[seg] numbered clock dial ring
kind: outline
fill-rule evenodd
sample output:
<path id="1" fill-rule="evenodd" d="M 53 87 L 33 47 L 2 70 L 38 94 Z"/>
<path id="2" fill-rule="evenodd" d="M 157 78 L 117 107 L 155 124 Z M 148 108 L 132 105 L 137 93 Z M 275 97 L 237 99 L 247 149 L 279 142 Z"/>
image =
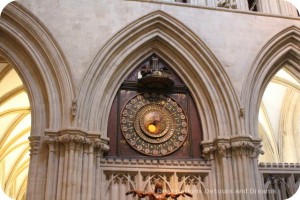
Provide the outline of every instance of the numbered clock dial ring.
<path id="1" fill-rule="evenodd" d="M 124 107 L 121 114 L 121 130 L 128 144 L 138 151 L 143 154 L 154 156 L 162 156 L 170 154 L 180 148 L 186 139 L 188 133 L 187 120 L 185 113 L 179 104 L 173 99 L 166 95 L 157 93 L 143 93 L 132 98 Z"/>

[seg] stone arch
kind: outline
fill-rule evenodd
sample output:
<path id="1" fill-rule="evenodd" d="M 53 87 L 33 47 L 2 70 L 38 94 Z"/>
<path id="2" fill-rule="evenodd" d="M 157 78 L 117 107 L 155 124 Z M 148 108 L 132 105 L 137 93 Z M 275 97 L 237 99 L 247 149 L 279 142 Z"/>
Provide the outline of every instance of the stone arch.
<path id="1" fill-rule="evenodd" d="M 98 54 L 91 65 L 84 79 L 79 92 L 78 101 L 78 117 L 77 122 L 79 127 L 83 127 L 89 130 L 99 132 L 104 138 L 106 136 L 109 112 L 114 98 L 118 89 L 125 78 L 137 65 L 141 60 L 147 57 L 152 53 L 156 53 L 170 65 L 182 79 L 188 87 L 193 97 L 200 116 L 204 134 L 204 140 L 209 140 L 219 136 L 228 136 L 236 131 L 239 125 L 238 118 L 238 102 L 230 82 L 221 66 L 221 65 L 209 49 L 193 32 L 176 19 L 161 11 L 157 11 L 144 16 L 127 26 L 112 37 Z"/>
<path id="2" fill-rule="evenodd" d="M 57 129 L 65 127 L 70 124 L 71 114 L 71 105 L 74 94 L 72 81 L 67 63 L 57 44 L 49 32 L 38 19 L 34 17 L 31 13 L 18 3 L 14 2 L 6 6 L 1 16 L 0 25 L 0 55 L 12 65 L 19 74 L 24 83 L 29 96 L 33 121 L 31 135 L 34 136 L 43 136 L 46 129 Z"/>
<path id="3" fill-rule="evenodd" d="M 258 115 L 260 103 L 262 99 L 263 94 L 268 84 L 277 71 L 284 66 L 290 71 L 294 74 L 298 74 L 300 71 L 300 28 L 293 26 L 287 28 L 280 32 L 267 42 L 267 43 L 258 54 L 253 63 L 248 73 L 243 85 L 243 91 L 241 97 L 241 102 L 245 107 L 245 113 L 246 111 L 245 120 L 245 129 L 247 133 L 254 136 L 258 136 Z"/>

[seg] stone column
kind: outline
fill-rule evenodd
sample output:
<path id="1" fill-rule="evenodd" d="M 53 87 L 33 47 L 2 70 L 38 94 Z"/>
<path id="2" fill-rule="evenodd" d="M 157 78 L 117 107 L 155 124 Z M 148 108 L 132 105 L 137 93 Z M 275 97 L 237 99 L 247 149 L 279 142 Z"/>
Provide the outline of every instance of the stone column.
<path id="1" fill-rule="evenodd" d="M 105 141 L 106 140 L 96 139 L 94 143 L 95 149 L 95 157 L 96 155 L 95 164 L 96 168 L 95 169 L 95 187 L 92 189 L 96 192 L 93 192 L 94 195 L 93 199 L 98 200 L 100 200 L 101 199 L 100 188 L 96 188 L 96 186 L 100 186 L 101 184 L 101 173 L 100 166 L 101 158 L 103 158 L 103 154 L 109 150 L 109 147 Z"/>
<path id="2" fill-rule="evenodd" d="M 245 191 L 245 193 L 241 193 L 241 197 L 247 200 L 258 199 L 260 200 L 265 198 L 259 190 L 263 189 L 262 182 L 262 178 L 258 170 L 258 158 L 259 154 L 264 154 L 260 147 L 262 147 L 260 139 L 253 139 L 247 136 L 233 136 L 231 139 L 231 147 L 234 154 L 235 159 L 234 159 L 237 164 L 237 169 L 239 175 L 238 184 L 243 186 L 243 188 L 237 188 L 241 191 Z"/>
<path id="3" fill-rule="evenodd" d="M 218 199 L 230 200 L 234 199 L 233 196 L 234 194 L 232 190 L 233 186 L 232 184 L 233 182 L 232 171 L 231 158 L 231 154 L 230 139 L 228 138 L 218 138 L 218 139 L 211 142 L 203 142 L 202 144 L 204 148 L 203 152 L 204 152 L 206 157 L 209 156 L 211 161 L 215 162 L 215 171 L 216 175 L 215 176 L 217 179 L 217 188 L 210 188 L 212 189 L 212 190 L 217 196 Z M 213 191 L 213 189 L 215 189 L 215 191 Z"/>
<path id="4" fill-rule="evenodd" d="M 45 200 L 49 200 L 54 199 L 55 193 L 54 195 L 53 189 L 54 191 L 54 178 L 53 174 L 55 174 L 55 168 L 56 170 L 55 164 L 56 164 L 55 160 L 58 158 L 55 155 L 55 153 L 56 139 L 52 138 L 50 138 L 47 140 L 48 148 L 49 146 L 48 162 L 47 177 L 46 184 L 47 188 L 46 186 L 45 196 Z"/>
<path id="5" fill-rule="evenodd" d="M 253 139 L 249 136 L 241 135 L 236 135 L 229 138 L 217 138 L 213 141 L 206 141 L 202 142 L 204 156 L 208 159 L 214 160 L 217 183 L 216 194 L 219 200 L 260 200 L 264 199 L 263 195 L 258 190 L 262 188 L 261 178 L 258 169 L 257 156 L 262 153 L 261 148 L 260 139 Z"/>
<path id="6" fill-rule="evenodd" d="M 26 197 L 27 195 L 27 200 L 34 200 L 35 189 L 35 185 L 37 181 L 36 178 L 38 159 L 38 155 L 37 155 L 40 148 L 41 142 L 41 137 L 39 136 L 31 136 L 29 137 L 30 145 L 30 162 L 28 176 L 28 183 Z"/>
<path id="7" fill-rule="evenodd" d="M 212 190 L 218 188 L 217 185 L 216 180 L 217 174 L 215 158 L 214 153 L 216 149 L 215 144 L 214 146 L 213 142 L 204 142 L 202 143 L 203 147 L 203 154 L 205 157 L 205 159 L 210 161 L 212 170 L 211 169 L 210 183 L 211 183 L 208 189 Z M 214 200 L 215 199 L 218 199 L 217 194 L 216 192 L 212 192 L 208 195 Z"/>
<path id="8" fill-rule="evenodd" d="M 97 162 L 106 150 L 107 152 L 109 148 L 107 144 L 108 141 L 100 137 L 100 135 L 87 133 L 80 130 L 75 130 L 67 129 L 69 130 L 53 131 L 47 131 L 46 134 L 45 141 L 48 146 L 49 152 L 48 157 L 47 174 L 45 199 L 52 200 L 91 200 L 95 192 L 94 188 L 99 176 L 98 171 L 100 166 Z"/>

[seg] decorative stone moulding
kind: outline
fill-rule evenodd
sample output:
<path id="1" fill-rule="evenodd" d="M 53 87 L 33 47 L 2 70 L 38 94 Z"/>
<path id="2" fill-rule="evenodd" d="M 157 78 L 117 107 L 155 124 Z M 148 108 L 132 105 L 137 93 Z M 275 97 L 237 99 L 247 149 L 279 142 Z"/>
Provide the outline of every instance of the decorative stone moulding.
<path id="1" fill-rule="evenodd" d="M 223 138 L 219 137 L 212 141 L 203 141 L 202 144 L 203 150 L 203 154 L 206 159 L 213 159 L 214 154 L 217 153 L 222 156 L 227 157 L 231 157 L 233 151 L 238 154 L 242 155 L 246 155 L 253 158 L 257 158 L 259 155 L 264 153 L 262 149 L 261 140 L 259 139 L 254 139 L 248 136 L 240 135 L 235 135 L 227 138 Z"/>
<path id="2" fill-rule="evenodd" d="M 211 161 L 197 160 L 165 160 L 159 159 L 161 160 L 153 159 L 122 159 L 106 158 L 102 158 L 100 162 L 102 166 L 106 166 L 110 165 L 117 166 L 132 166 L 137 167 L 141 166 L 145 167 L 146 166 L 151 167 L 155 167 L 159 166 L 164 167 L 177 167 L 178 169 L 178 166 L 183 167 L 185 166 L 190 168 L 190 169 L 194 167 L 197 168 L 201 167 L 210 169 L 211 165 Z"/>
<path id="3" fill-rule="evenodd" d="M 81 130 L 75 129 L 65 129 L 63 130 L 56 131 L 48 130 L 46 131 L 46 135 L 44 139 L 44 140 L 49 146 L 52 144 L 62 144 L 79 145 L 90 145 L 97 149 L 101 150 L 103 156 L 103 153 L 108 152 L 109 148 L 108 144 L 109 140 L 108 138 L 103 138 L 98 134 L 91 133 L 87 133 Z"/>
<path id="4" fill-rule="evenodd" d="M 259 163 L 259 169 L 262 174 L 298 174 L 299 178 L 300 176 L 300 163 L 272 163 L 266 162 L 268 163 L 262 162 L 264 163 Z"/>
<path id="5" fill-rule="evenodd" d="M 261 162 L 263 163 L 259 163 L 259 167 L 270 168 L 300 168 L 300 163 L 277 163 Z"/>

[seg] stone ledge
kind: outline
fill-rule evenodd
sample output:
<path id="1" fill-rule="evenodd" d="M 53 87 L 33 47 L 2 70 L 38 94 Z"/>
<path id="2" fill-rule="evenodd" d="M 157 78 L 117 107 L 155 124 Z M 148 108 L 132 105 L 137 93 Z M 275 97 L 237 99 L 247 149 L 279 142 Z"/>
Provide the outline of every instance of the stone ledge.
<path id="1" fill-rule="evenodd" d="M 287 174 L 285 175 L 291 174 L 300 175 L 300 163 L 272 163 L 266 162 L 268 163 L 262 162 L 264 163 L 259 163 L 259 169 L 260 173 L 265 174 L 263 175 L 270 174 Z"/>
<path id="2" fill-rule="evenodd" d="M 171 2 L 167 2 L 162 0 L 157 0 L 153 1 L 147 0 L 125 0 L 128 1 L 133 1 L 145 3 L 160 4 L 168 5 L 172 6 L 176 6 L 192 8 L 199 9 L 210 10 L 222 12 L 227 12 L 234 13 L 251 15 L 256 16 L 270 17 L 275 18 L 279 18 L 297 20 L 298 18 L 298 16 L 289 16 L 278 14 L 273 14 L 261 12 L 257 12 L 245 10 L 237 9 L 230 9 L 222 7 L 206 5 L 202 5 L 190 3 Z"/>
<path id="3" fill-rule="evenodd" d="M 287 168 L 296 169 L 294 168 L 300 169 L 300 163 L 275 163 L 265 162 L 261 162 L 263 163 L 259 163 L 259 167 L 262 168 Z"/>
<path id="4" fill-rule="evenodd" d="M 103 158 L 100 160 L 100 164 L 104 166 L 109 165 L 119 165 L 126 166 L 131 165 L 135 167 L 140 166 L 168 166 L 173 167 L 171 166 L 178 167 L 178 166 L 182 167 L 186 166 L 191 168 L 196 167 L 209 168 L 211 167 L 211 163 L 210 161 L 198 160 L 173 160 L 167 159 L 169 160 L 149 159 L 131 159 L 111 158 Z"/>

